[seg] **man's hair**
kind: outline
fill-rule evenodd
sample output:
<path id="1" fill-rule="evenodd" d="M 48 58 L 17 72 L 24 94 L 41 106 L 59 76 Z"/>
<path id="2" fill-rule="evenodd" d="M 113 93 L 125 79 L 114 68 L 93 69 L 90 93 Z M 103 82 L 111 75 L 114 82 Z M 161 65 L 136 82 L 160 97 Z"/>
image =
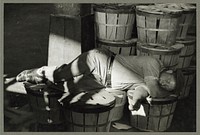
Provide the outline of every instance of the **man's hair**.
<path id="1" fill-rule="evenodd" d="M 182 70 L 180 69 L 175 69 L 177 70 L 166 68 L 164 69 L 160 72 L 160 76 L 162 73 L 171 74 L 175 79 L 175 90 L 174 88 L 173 93 L 177 95 L 178 96 L 179 96 L 181 91 L 184 86 L 184 81 L 185 83 L 184 78 L 184 76 Z M 170 71 L 172 72 L 167 72 Z"/>

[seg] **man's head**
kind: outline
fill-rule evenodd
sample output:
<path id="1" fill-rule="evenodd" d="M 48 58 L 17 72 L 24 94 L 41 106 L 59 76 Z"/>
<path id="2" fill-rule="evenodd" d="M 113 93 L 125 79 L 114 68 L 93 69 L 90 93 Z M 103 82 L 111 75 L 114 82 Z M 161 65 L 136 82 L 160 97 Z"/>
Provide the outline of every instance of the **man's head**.
<path id="1" fill-rule="evenodd" d="M 164 69 L 166 70 L 161 71 L 159 79 L 159 82 L 158 80 L 160 87 L 161 87 L 166 90 L 169 91 L 173 91 L 175 94 L 179 94 L 180 90 L 181 90 L 184 83 L 184 78 L 182 72 L 179 70 L 174 71 L 169 69 Z"/>

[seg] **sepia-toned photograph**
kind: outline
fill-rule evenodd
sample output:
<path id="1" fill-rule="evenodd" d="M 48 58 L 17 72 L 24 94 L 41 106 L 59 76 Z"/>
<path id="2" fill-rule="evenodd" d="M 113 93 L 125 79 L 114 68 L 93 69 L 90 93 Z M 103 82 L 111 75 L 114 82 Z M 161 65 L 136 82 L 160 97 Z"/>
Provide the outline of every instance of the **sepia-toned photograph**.
<path id="1" fill-rule="evenodd" d="M 197 9 L 198 7 L 196 3 L 163 3 L 149 3 L 137 3 L 133 1 L 133 3 L 36 3 L 3 3 L 3 77 L 3 88 L 2 92 L 3 98 L 3 133 L 16 132 L 128 132 L 143 132 L 147 133 L 158 132 L 197 132 L 197 47 Z"/>

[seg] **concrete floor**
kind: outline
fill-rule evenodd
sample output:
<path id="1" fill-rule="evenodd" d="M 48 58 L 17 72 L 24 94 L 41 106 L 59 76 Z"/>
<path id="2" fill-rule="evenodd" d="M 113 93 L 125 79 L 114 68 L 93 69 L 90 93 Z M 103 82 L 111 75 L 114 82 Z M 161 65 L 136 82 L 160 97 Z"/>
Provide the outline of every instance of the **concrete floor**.
<path id="1" fill-rule="evenodd" d="M 24 6 L 20 4 L 15 5 L 11 4 L 9 5 L 5 5 L 4 28 L 4 74 L 6 78 L 10 78 L 14 77 L 23 70 L 31 68 L 39 67 L 47 64 L 48 46 L 49 22 L 49 15 L 54 12 L 52 4 L 36 5 L 32 5 L 28 4 Z M 190 94 L 188 98 L 183 100 L 180 100 L 177 105 L 174 116 L 171 126 L 166 132 L 196 132 L 196 85 L 195 80 L 192 87 Z M 27 104 L 26 96 L 19 96 L 19 94 L 5 92 L 5 101 L 10 99 L 6 105 L 11 107 L 22 106 Z M 17 125 L 13 127 L 5 122 L 5 128 L 4 126 L 5 131 L 14 131 L 18 130 Z M 139 131 L 133 128 L 128 130 L 118 130 L 114 128 L 110 128 L 112 132 L 137 132 Z M 10 85 L 15 84 L 15 79 L 9 83 L 5 85 L 5 90 Z"/>

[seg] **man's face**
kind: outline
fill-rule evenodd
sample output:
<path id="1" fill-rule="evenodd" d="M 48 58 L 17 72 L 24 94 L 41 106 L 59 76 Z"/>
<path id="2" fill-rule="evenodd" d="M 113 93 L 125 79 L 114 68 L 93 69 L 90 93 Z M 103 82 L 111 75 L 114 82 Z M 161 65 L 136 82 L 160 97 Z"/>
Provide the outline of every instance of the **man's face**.
<path id="1" fill-rule="evenodd" d="M 161 73 L 159 80 L 159 83 L 160 87 L 161 87 L 166 90 L 169 91 L 171 91 L 175 89 L 176 85 L 176 81 L 174 75 L 166 72 L 162 72 L 164 73 Z"/>

